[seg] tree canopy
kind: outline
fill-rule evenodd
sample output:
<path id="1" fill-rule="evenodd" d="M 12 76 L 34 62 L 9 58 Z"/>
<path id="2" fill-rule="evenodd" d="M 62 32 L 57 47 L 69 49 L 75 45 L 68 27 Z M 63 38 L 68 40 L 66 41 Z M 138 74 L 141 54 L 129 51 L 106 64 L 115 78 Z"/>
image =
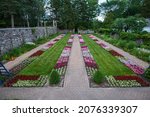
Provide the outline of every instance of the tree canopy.
<path id="1" fill-rule="evenodd" d="M 148 1 L 150 0 L 107 0 L 107 1 L 101 4 L 100 7 L 100 12 L 105 15 L 104 24 L 103 22 L 105 28 L 111 28 L 109 27 L 115 28 L 119 31 L 125 31 L 125 32 L 129 31 L 134 32 L 138 32 L 142 30 L 145 25 L 146 27 L 146 21 L 142 16 L 149 18 L 149 7 L 148 7 L 150 2 Z"/>
<path id="2" fill-rule="evenodd" d="M 45 11 L 44 5 L 45 3 L 44 1 L 46 0 L 0 0 L 0 27 L 10 27 L 10 26 L 14 27 L 14 25 L 17 26 L 27 26 L 28 24 L 28 27 L 30 22 L 31 26 L 37 26 L 37 24 L 39 24 L 40 19 L 42 19 L 45 14 L 44 15 Z"/>
<path id="3" fill-rule="evenodd" d="M 68 29 L 75 29 L 79 28 L 83 29 L 86 28 L 90 28 L 93 20 L 93 18 L 95 18 L 98 12 L 97 13 L 98 5 L 98 1 L 96 0 L 56 0 L 50 0 L 49 5 L 49 9 L 51 9 L 51 17 L 56 20 L 57 20 L 59 28 Z"/>
<path id="4" fill-rule="evenodd" d="M 46 21 L 48 25 L 49 24 L 54 20 L 58 22 L 58 28 L 63 29 L 96 29 L 101 26 L 105 28 L 115 27 L 120 27 L 122 21 L 125 21 L 124 24 L 128 22 L 132 19 L 136 19 L 138 21 L 143 18 L 142 17 L 146 18 L 150 18 L 150 11 L 149 7 L 150 5 L 150 1 L 148 0 L 105 0 L 107 1 L 99 5 L 98 4 L 98 0 L 0 0 L 0 27 L 25 27 L 42 26 L 44 21 Z M 105 18 L 103 23 L 96 20 L 96 17 L 100 14 L 104 14 Z M 124 29 L 126 26 L 126 31 L 128 26 L 123 25 Z M 144 26 L 144 23 L 141 25 L 139 26 Z M 118 26 L 116 25 L 117 21 L 118 22 Z"/>

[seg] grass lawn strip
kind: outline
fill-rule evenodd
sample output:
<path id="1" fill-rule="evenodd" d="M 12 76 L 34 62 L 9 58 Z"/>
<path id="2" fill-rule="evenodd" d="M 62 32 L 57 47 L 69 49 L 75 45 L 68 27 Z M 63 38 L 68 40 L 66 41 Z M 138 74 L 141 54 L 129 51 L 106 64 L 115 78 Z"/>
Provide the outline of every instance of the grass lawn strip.
<path id="1" fill-rule="evenodd" d="M 142 67 L 138 65 L 134 62 L 129 59 L 127 59 L 127 58 L 123 56 L 119 53 L 113 50 L 108 46 L 102 43 L 98 40 L 96 39 L 96 43 L 106 50 L 112 54 L 112 55 L 118 57 L 116 58 L 120 60 L 120 62 L 121 62 L 135 73 L 138 74 L 143 74 L 145 71 L 143 67 L 142 69 Z M 88 36 L 94 40 L 95 40 L 95 38 L 98 38 L 92 35 Z"/>
<path id="2" fill-rule="evenodd" d="M 37 59 L 23 70 L 18 74 L 23 75 L 47 75 L 51 73 L 51 71 L 54 67 L 54 66 L 56 63 L 59 57 L 62 52 L 62 51 L 65 46 L 70 35 L 68 33 L 65 37 L 58 42 L 51 48 L 49 49 L 44 53 Z"/>
<path id="3" fill-rule="evenodd" d="M 109 85 L 109 87 L 139 87 L 144 86 L 142 87 L 149 86 L 150 86 L 148 82 L 147 82 L 141 78 L 137 76 L 129 75 L 131 76 L 126 75 L 122 76 L 116 76 L 114 77 L 110 75 L 111 76 L 106 76 L 107 81 Z M 99 39 L 98 41 L 95 36 L 91 35 L 89 37 L 93 39 L 98 45 L 107 51 L 111 54 L 113 55 L 111 56 L 116 56 L 117 58 L 117 59 L 121 57 L 122 58 L 124 58 L 122 55 L 112 50 L 106 45 L 100 42 L 99 43 Z M 141 72 L 138 72 L 143 70 L 137 68 L 134 70 L 132 69 L 136 74 L 137 72 L 138 74 Z M 131 65 L 135 67 L 137 65 Z M 130 67 L 129 68 L 131 69 Z M 136 69 L 136 72 L 135 71 Z"/>
<path id="4" fill-rule="evenodd" d="M 108 52 L 95 43 L 95 42 L 86 35 L 83 35 L 83 37 L 86 43 L 90 50 L 90 51 L 94 57 L 97 64 L 98 64 L 99 68 L 99 69 L 104 75 L 108 76 L 112 75 L 113 76 L 131 75 L 134 75 L 134 73 L 129 69 L 121 63 L 113 56 Z"/>

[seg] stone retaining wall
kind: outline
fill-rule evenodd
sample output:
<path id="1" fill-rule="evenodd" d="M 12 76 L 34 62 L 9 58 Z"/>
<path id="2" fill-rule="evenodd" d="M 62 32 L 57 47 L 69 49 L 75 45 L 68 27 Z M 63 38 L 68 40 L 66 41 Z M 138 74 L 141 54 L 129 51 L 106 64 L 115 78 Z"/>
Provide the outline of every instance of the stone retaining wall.
<path id="1" fill-rule="evenodd" d="M 13 49 L 14 48 L 18 47 L 24 43 L 29 42 L 31 42 L 37 40 L 38 38 L 47 36 L 57 33 L 57 28 L 55 27 L 37 27 L 33 28 L 10 28 L 0 29 L 0 55 L 2 55 L 7 52 Z"/>

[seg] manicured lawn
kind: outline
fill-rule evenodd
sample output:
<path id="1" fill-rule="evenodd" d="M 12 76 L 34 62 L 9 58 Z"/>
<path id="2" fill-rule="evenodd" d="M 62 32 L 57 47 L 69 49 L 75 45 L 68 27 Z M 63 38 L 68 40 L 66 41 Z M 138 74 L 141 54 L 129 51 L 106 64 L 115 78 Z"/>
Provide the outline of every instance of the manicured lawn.
<path id="1" fill-rule="evenodd" d="M 99 67 L 99 69 L 103 74 L 108 76 L 111 75 L 116 76 L 129 75 L 133 75 L 134 73 L 120 62 L 113 56 L 108 52 L 95 43 L 95 42 L 86 35 L 83 35 L 83 37 L 86 43 L 90 50 L 90 51 Z"/>
<path id="2" fill-rule="evenodd" d="M 64 37 L 51 48 L 44 53 L 37 59 L 23 70 L 18 74 L 25 75 L 46 75 L 51 73 L 51 71 L 54 67 L 64 48 L 66 44 L 68 39 L 69 39 L 70 34 L 68 34 Z"/>

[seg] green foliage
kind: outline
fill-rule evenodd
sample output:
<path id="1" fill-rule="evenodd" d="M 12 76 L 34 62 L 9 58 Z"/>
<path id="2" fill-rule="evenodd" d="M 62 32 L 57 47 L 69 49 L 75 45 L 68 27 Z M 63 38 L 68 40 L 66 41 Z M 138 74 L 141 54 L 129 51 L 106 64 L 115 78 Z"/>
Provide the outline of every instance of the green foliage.
<path id="1" fill-rule="evenodd" d="M 150 49 L 150 45 L 149 41 L 144 41 L 144 44 L 140 45 L 139 47 L 138 43 L 137 45 L 135 41 L 124 39 L 119 38 L 121 39 L 113 39 L 109 37 L 106 35 L 99 36 L 98 34 L 95 36 L 101 37 L 106 41 L 118 47 L 119 47 L 133 55 L 145 61 L 150 62 L 150 54 L 146 52 L 141 51 L 136 48 L 139 48 Z M 127 38 L 128 36 L 129 35 L 124 36 Z M 141 38 L 143 36 L 141 35 L 140 35 Z M 139 36 L 138 34 L 137 37 L 139 37 Z"/>
<path id="2" fill-rule="evenodd" d="M 124 40 L 136 40 L 136 39 L 138 35 L 137 34 L 125 32 L 121 32 L 120 34 L 120 38 Z"/>
<path id="3" fill-rule="evenodd" d="M 130 49 L 134 49 L 136 47 L 136 43 L 133 41 L 129 41 L 131 42 L 126 43 L 126 48 L 130 50 Z"/>
<path id="4" fill-rule="evenodd" d="M 113 28 L 119 31 L 119 32 L 123 30 L 124 29 L 124 25 L 125 19 L 123 18 L 118 18 L 113 22 L 112 27 Z"/>
<path id="5" fill-rule="evenodd" d="M 3 81 L 5 80 L 4 77 L 0 76 L 0 80 Z"/>
<path id="6" fill-rule="evenodd" d="M 150 41 L 150 33 L 146 33 L 148 34 L 144 34 L 140 37 L 146 41 Z"/>
<path id="7" fill-rule="evenodd" d="M 125 17 L 126 18 L 130 16 L 134 16 L 138 14 L 141 14 L 141 10 L 142 6 L 145 6 L 141 3 L 144 1 L 138 0 L 107 0 L 107 1 L 101 4 L 100 7 L 100 12 L 101 14 L 105 14 L 105 18 L 104 21 L 105 27 L 110 27 L 113 22 L 114 21 L 118 18 L 121 18 L 115 22 L 119 23 L 118 24 L 117 27 L 122 27 L 122 19 L 123 21 Z M 148 6 L 146 7 L 148 10 L 148 7 L 149 9 L 148 4 L 145 4 Z M 149 0 L 144 0 L 147 1 Z"/>
<path id="8" fill-rule="evenodd" d="M 11 50 L 7 53 L 3 55 L 0 59 L 1 61 L 4 60 L 11 60 L 13 56 L 14 57 L 17 57 L 26 52 L 36 47 L 35 45 L 29 45 L 25 44 L 17 48 L 15 48 L 12 50 Z"/>
<path id="9" fill-rule="evenodd" d="M 144 18 L 149 18 L 150 16 L 150 7 L 149 9 L 150 4 L 150 0 L 143 0 L 142 11 L 141 9 L 142 16 L 146 17 Z"/>
<path id="10" fill-rule="evenodd" d="M 146 71 L 144 76 L 146 76 L 144 77 L 150 80 L 150 69 L 149 67 Z"/>
<path id="11" fill-rule="evenodd" d="M 50 0 L 49 4 L 50 8 L 49 6 L 50 10 L 54 13 L 51 13 L 51 17 L 56 20 L 58 21 L 58 27 L 61 29 L 76 29 L 76 30 L 80 28 L 81 29 L 87 29 L 92 27 L 93 19 L 95 16 L 96 18 L 98 3 L 97 5 L 97 0 Z"/>
<path id="12" fill-rule="evenodd" d="M 105 77 L 100 71 L 96 71 L 93 77 L 93 81 L 97 84 L 103 83 L 105 79 Z"/>
<path id="13" fill-rule="evenodd" d="M 37 29 L 33 28 L 31 29 L 33 36 L 35 34 L 36 30 Z"/>
<path id="14" fill-rule="evenodd" d="M 50 76 L 49 80 L 49 84 L 58 84 L 60 81 L 60 76 L 58 72 L 54 70 L 53 70 Z"/>
<path id="15" fill-rule="evenodd" d="M 116 29 L 121 32 L 122 31 L 129 32 L 127 31 L 136 32 L 141 32 L 146 25 L 146 20 L 144 18 L 137 16 L 130 16 L 126 18 L 118 18 L 113 22 L 112 27 Z"/>
<path id="16" fill-rule="evenodd" d="M 27 22 L 30 23 L 30 26 L 37 26 L 38 23 L 39 25 L 40 20 L 43 20 L 43 16 L 45 15 L 45 7 L 44 9 L 45 4 L 45 0 L 0 0 L 0 18 L 3 23 L 1 24 L 0 22 L 0 27 L 10 27 L 11 23 L 10 20 L 10 16 L 12 16 L 13 14 L 15 26 L 27 26 Z"/>
<path id="17" fill-rule="evenodd" d="M 123 40 L 119 39 L 116 45 L 119 47 L 124 48 L 126 43 L 128 42 L 125 40 Z"/>
<path id="18" fill-rule="evenodd" d="M 100 28 L 98 32 L 102 34 L 110 34 L 111 32 L 111 30 L 109 29 L 104 28 Z"/>

